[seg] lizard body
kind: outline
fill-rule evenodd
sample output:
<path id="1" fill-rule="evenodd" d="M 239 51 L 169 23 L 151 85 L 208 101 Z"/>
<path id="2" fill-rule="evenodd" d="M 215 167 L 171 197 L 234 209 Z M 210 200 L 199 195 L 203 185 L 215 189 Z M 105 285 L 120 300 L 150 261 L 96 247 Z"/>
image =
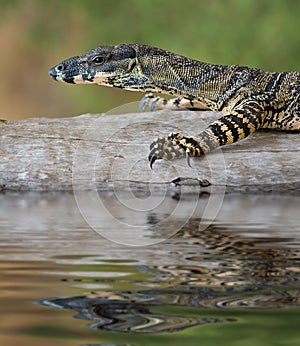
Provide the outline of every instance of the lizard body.
<path id="1" fill-rule="evenodd" d="M 162 93 L 177 96 L 169 101 L 149 94 L 141 102 L 142 109 L 149 105 L 151 109 L 208 109 L 223 113 L 222 117 L 210 124 L 206 129 L 196 136 L 184 136 L 180 133 L 172 133 L 167 137 L 160 137 L 151 144 L 149 157 L 150 167 L 158 159 L 172 160 L 176 158 L 201 156 L 220 146 L 233 143 L 245 138 L 260 128 L 275 129 L 291 131 L 300 130 L 300 72 L 267 72 L 259 69 L 242 66 L 228 66 L 209 64 L 184 57 L 158 48 L 136 44 L 124 44 L 113 46 L 100 46 L 81 56 L 76 56 L 63 61 L 49 71 L 50 76 L 56 80 L 77 84 L 96 84 L 136 91 Z"/>

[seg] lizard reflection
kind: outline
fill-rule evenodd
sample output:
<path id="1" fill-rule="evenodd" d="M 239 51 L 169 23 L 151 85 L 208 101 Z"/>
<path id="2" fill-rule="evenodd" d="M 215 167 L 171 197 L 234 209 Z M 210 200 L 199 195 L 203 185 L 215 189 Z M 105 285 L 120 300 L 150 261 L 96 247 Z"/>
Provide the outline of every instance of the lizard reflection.
<path id="1" fill-rule="evenodd" d="M 240 236 L 240 232 L 234 231 L 230 232 L 228 228 L 219 226 L 211 226 L 199 232 L 199 219 L 192 219 L 177 233 L 167 241 L 170 255 L 180 258 L 181 264 L 171 265 L 151 265 L 143 266 L 141 270 L 153 273 L 152 278 L 143 284 L 147 288 L 139 290 L 106 292 L 102 291 L 87 292 L 84 296 L 64 298 L 53 298 L 40 301 L 42 305 L 71 309 L 77 312 L 76 318 L 92 320 L 89 328 L 122 332 L 141 333 L 173 332 L 197 325 L 210 323 L 235 321 L 233 319 L 226 319 L 213 316 L 209 317 L 178 315 L 169 315 L 165 313 L 157 313 L 154 308 L 166 306 L 208 308 L 277 308 L 300 306 L 299 273 L 299 250 L 287 247 L 283 243 L 289 239 L 278 238 L 258 239 Z M 154 216 L 150 215 L 149 220 L 150 227 L 158 227 Z"/>

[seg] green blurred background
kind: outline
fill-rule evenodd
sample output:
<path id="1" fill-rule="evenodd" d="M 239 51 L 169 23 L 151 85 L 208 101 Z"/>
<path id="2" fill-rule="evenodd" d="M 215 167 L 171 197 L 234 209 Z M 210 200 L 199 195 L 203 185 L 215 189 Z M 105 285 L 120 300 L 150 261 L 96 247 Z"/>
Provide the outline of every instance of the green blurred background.
<path id="1" fill-rule="evenodd" d="M 1 100 L 0 117 L 6 119 L 14 119 L 35 116 L 69 116 L 90 112 L 94 113 L 105 112 L 119 105 L 140 99 L 142 94 L 96 86 L 76 86 L 53 82 L 48 75 L 48 69 L 65 58 L 84 53 L 95 46 L 122 43 L 141 43 L 157 46 L 186 56 L 213 63 L 224 64 L 238 64 L 258 67 L 269 70 L 299 70 L 300 46 L 299 28 L 300 24 L 300 1 L 290 0 L 147 0 L 0 0 L 0 39 L 1 45 L 0 64 L 1 68 L 0 93 Z"/>

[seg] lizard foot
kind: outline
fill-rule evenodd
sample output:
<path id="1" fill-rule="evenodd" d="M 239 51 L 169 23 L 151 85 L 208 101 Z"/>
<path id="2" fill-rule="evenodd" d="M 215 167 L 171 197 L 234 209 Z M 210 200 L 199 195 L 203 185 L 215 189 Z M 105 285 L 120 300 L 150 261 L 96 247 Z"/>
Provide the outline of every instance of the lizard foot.
<path id="1" fill-rule="evenodd" d="M 153 142 L 150 146 L 150 153 L 148 157 L 150 164 L 151 169 L 156 159 L 172 160 L 181 158 L 186 156 L 188 165 L 190 166 L 190 157 L 200 156 L 204 154 L 202 150 L 196 137 L 188 137 L 184 136 L 180 133 L 175 132 L 166 137 L 160 137 Z"/>
<path id="2" fill-rule="evenodd" d="M 204 104 L 200 101 L 195 99 L 190 99 L 182 97 L 178 97 L 169 99 L 166 99 L 162 97 L 157 97 L 152 94 L 146 94 L 140 102 L 139 107 L 141 111 L 145 111 L 148 106 L 150 111 L 163 110 L 161 109 L 174 110 L 206 110 L 209 108 Z"/>
<path id="3" fill-rule="evenodd" d="M 149 110 L 152 111 L 163 109 L 164 109 L 166 104 L 167 104 L 167 100 L 161 97 L 157 97 L 152 94 L 146 94 L 141 100 L 139 104 L 139 107 L 142 112 L 144 112 L 149 106 Z"/>

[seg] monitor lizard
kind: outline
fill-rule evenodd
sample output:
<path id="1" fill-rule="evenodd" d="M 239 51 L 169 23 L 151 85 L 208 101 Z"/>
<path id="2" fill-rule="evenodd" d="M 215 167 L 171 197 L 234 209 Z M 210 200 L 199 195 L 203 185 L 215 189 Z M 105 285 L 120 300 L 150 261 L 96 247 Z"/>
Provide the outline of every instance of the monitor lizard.
<path id="1" fill-rule="evenodd" d="M 172 160 L 186 156 L 190 165 L 189 158 L 205 155 L 217 147 L 236 142 L 245 138 L 260 128 L 293 131 L 300 131 L 300 72 L 268 72 L 260 69 L 234 65 L 227 66 L 206 63 L 184 57 L 162 49 L 140 44 L 122 44 L 111 46 L 100 46 L 83 55 L 72 57 L 63 61 L 51 69 L 49 73 L 54 80 L 77 84 L 96 84 L 149 93 L 161 93 L 177 96 L 169 100 L 149 94 L 144 97 L 141 102 L 142 111 L 149 105 L 151 110 L 164 108 L 173 109 L 179 109 L 210 110 L 223 113 L 221 117 L 212 123 L 198 135 L 187 136 L 177 132 L 172 132 L 169 136 L 157 138 L 150 146 L 149 160 L 151 169 L 154 162 L 158 159 Z"/>

